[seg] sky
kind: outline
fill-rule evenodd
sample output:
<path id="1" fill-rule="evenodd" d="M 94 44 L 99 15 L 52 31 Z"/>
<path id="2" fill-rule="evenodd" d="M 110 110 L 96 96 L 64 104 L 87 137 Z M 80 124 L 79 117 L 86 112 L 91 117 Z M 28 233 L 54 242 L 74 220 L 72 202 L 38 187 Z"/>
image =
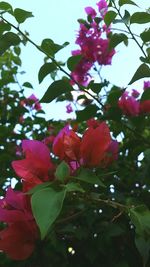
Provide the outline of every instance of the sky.
<path id="1" fill-rule="evenodd" d="M 30 37 L 36 44 L 40 45 L 43 39 L 48 38 L 53 39 L 55 43 L 62 44 L 67 41 L 71 44 L 60 53 L 58 53 L 57 59 L 66 61 L 69 56 L 71 56 L 71 51 L 78 48 L 75 44 L 75 40 L 79 24 L 76 19 L 85 18 L 84 8 L 87 6 L 91 6 L 96 9 L 96 1 L 90 0 L 78 0 L 74 1 L 66 0 L 44 0 L 40 1 L 34 0 L 7 0 L 14 8 L 21 8 L 32 12 L 34 16 L 33 18 L 29 18 L 26 22 L 21 25 L 21 30 L 28 30 Z M 128 49 L 121 45 L 116 48 L 116 54 L 113 59 L 111 66 L 103 67 L 102 72 L 102 76 L 108 79 L 113 84 L 123 87 L 127 86 L 137 68 L 140 64 L 138 58 L 140 54 L 139 48 L 132 42 Z M 34 90 L 27 89 L 25 93 L 28 96 L 33 93 L 40 99 L 44 94 L 51 82 L 51 81 L 47 76 L 39 86 L 38 79 L 38 72 L 43 63 L 44 56 L 29 43 L 27 47 L 23 48 L 22 55 L 22 61 L 23 63 L 22 68 L 26 73 L 18 78 L 22 83 L 28 81 L 34 86 Z M 74 116 L 74 114 L 66 115 L 66 109 L 64 104 L 58 104 L 53 103 L 44 105 L 44 109 L 46 110 L 46 118 L 49 119 L 55 118 L 56 119 L 70 117 Z M 136 3 L 141 4 L 143 9 L 149 6 L 148 0 L 137 0 Z M 138 30 L 142 33 L 143 27 L 142 25 L 140 31 L 136 24 L 133 28 L 134 33 Z M 141 82 L 133 84 L 133 88 L 137 87 L 141 87 Z M 132 11 L 132 7 L 128 5 L 126 8 Z"/>

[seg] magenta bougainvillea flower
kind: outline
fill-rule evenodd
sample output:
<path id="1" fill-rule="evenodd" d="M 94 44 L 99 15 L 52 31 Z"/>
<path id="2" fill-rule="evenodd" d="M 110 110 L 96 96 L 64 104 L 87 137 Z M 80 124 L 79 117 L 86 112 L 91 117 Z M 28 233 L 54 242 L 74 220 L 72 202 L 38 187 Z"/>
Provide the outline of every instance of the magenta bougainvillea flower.
<path id="1" fill-rule="evenodd" d="M 40 102 L 39 104 L 39 99 L 33 94 L 32 93 L 29 97 L 21 101 L 20 104 L 23 106 L 32 107 L 30 108 L 34 109 L 38 111 L 42 109 Z"/>
<path id="2" fill-rule="evenodd" d="M 123 113 L 123 114 L 131 116 L 137 116 L 139 114 L 140 110 L 140 108 L 139 101 L 137 100 L 132 96 L 130 96 L 128 92 L 124 92 L 118 102 L 118 104 Z"/>
<path id="3" fill-rule="evenodd" d="M 141 101 L 140 104 L 140 114 L 145 114 L 150 113 L 150 100 L 143 100 L 145 101 Z"/>
<path id="4" fill-rule="evenodd" d="M 78 54 L 80 54 L 93 65 L 96 61 L 101 65 L 107 65 L 111 64 L 112 57 L 115 53 L 115 51 L 114 49 L 110 50 L 109 47 L 109 39 L 107 38 L 102 38 L 102 34 L 103 32 L 95 22 L 93 22 L 90 29 L 86 28 L 86 26 L 82 24 L 80 24 L 80 28 L 76 41 L 76 45 L 77 43 L 80 47 L 80 50 L 76 50 L 78 51 Z"/>
<path id="5" fill-rule="evenodd" d="M 34 250 L 36 241 L 39 237 L 39 231 L 36 224 L 31 211 L 29 196 L 17 191 L 12 191 L 14 190 L 8 187 L 5 198 L 0 200 L 0 221 L 4 222 L 8 225 L 0 232 L 0 250 L 4 251 L 11 259 L 18 260 L 23 260 L 27 258 L 31 255 Z"/>
<path id="6" fill-rule="evenodd" d="M 91 68 L 93 64 L 89 62 L 90 61 L 84 58 L 82 58 L 79 63 L 76 67 L 74 71 L 72 71 L 71 75 L 73 79 L 71 80 L 71 84 L 74 85 L 75 83 L 75 81 L 84 86 L 87 86 L 91 80 L 91 76 L 88 72 Z"/>
<path id="7" fill-rule="evenodd" d="M 88 7 L 85 8 L 85 13 L 86 11 L 87 15 L 92 16 L 90 17 L 95 18 L 97 14 L 94 8 L 88 6 Z"/>
<path id="8" fill-rule="evenodd" d="M 68 113 L 72 113 L 73 111 L 73 109 L 71 103 L 70 103 L 66 105 L 66 112 Z"/>
<path id="9" fill-rule="evenodd" d="M 112 140 L 106 151 L 103 161 L 102 166 L 105 167 L 109 166 L 112 162 L 117 160 L 118 158 L 119 147 L 119 143 L 115 140 Z"/>
<path id="10" fill-rule="evenodd" d="M 98 9 L 102 17 L 104 17 L 107 12 L 108 8 L 107 2 L 105 0 L 101 0 L 97 3 Z"/>
<path id="11" fill-rule="evenodd" d="M 104 159 L 105 154 L 109 147 L 111 142 L 111 138 L 109 129 L 105 122 L 101 122 L 98 127 L 94 128 L 93 127 L 89 127 L 84 134 L 81 143 L 81 149 L 80 147 L 81 156 L 83 163 L 83 165 L 90 167 L 95 167 L 100 165 L 102 160 Z"/>
<path id="12" fill-rule="evenodd" d="M 31 188 L 36 185 L 46 181 L 53 180 L 54 178 L 53 174 L 55 169 L 50 157 L 50 152 L 47 146 L 42 142 L 35 140 L 23 140 L 22 145 L 23 152 L 25 155 L 25 159 L 14 161 L 12 162 L 12 166 L 16 173 L 24 182 L 24 188 L 30 189 Z"/>
<path id="13" fill-rule="evenodd" d="M 66 160 L 70 166 L 72 170 L 75 170 L 81 166 L 92 167 L 96 167 L 104 164 L 105 160 L 107 166 L 114 160 L 116 160 L 118 151 L 118 146 L 116 141 L 112 141 L 109 129 L 105 122 L 100 123 L 94 120 L 87 121 L 89 126 L 85 133 L 83 134 L 82 138 L 77 135 L 74 131 L 70 129 L 68 125 L 63 128 L 56 137 L 53 144 L 53 150 L 54 154 L 58 156 L 62 160 Z"/>
<path id="14" fill-rule="evenodd" d="M 16 260 L 24 260 L 28 258 L 33 252 L 35 248 L 35 239 L 33 233 L 30 228 L 32 228 L 24 221 L 20 222 L 18 222 L 11 224 L 5 229 L 0 232 L 0 250 L 4 251 L 11 259 Z"/>
<path id="15" fill-rule="evenodd" d="M 39 99 L 33 94 L 31 94 L 27 99 L 27 103 L 28 105 L 32 105 L 33 104 L 32 108 L 38 111 L 42 109 L 40 102 L 39 104 Z"/>
<path id="16" fill-rule="evenodd" d="M 144 84 L 143 89 L 145 90 L 149 88 L 150 88 L 150 81 L 144 81 Z"/>
<path id="17" fill-rule="evenodd" d="M 70 129 L 69 125 L 66 125 L 59 133 L 56 137 L 53 143 L 53 150 L 54 154 L 58 156 L 61 160 L 65 159 L 68 162 L 74 161 L 78 161 L 79 159 L 80 147 L 80 143 L 81 141 L 77 134 L 72 130 Z"/>
<path id="18" fill-rule="evenodd" d="M 140 94 L 136 89 L 132 89 L 132 95 L 134 98 L 138 98 Z"/>
<path id="19" fill-rule="evenodd" d="M 73 79 L 72 84 L 76 83 L 75 82 L 75 81 L 84 86 L 88 85 L 91 79 L 90 73 L 89 72 L 95 63 L 97 63 L 100 65 L 110 65 L 112 61 L 112 58 L 115 53 L 115 50 L 109 48 L 109 42 L 108 35 L 110 32 L 110 27 L 111 26 L 107 27 L 103 20 L 105 15 L 107 12 L 108 8 L 106 0 L 102 0 L 97 3 L 99 14 L 101 18 L 101 22 L 100 25 L 94 21 L 96 15 L 97 17 L 97 12 L 91 7 L 86 7 L 85 10 L 86 14 L 91 17 L 91 22 L 87 21 L 87 24 L 81 22 L 80 24 L 80 28 L 75 43 L 81 47 L 77 50 L 72 51 L 72 55 L 81 55 L 82 57 L 80 61 L 76 66 L 71 75 Z"/>

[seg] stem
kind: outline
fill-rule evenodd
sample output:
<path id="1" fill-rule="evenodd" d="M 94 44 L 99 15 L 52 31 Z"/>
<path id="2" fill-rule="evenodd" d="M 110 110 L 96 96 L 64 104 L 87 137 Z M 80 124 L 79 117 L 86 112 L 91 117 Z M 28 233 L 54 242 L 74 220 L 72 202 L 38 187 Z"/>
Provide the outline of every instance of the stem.
<path id="1" fill-rule="evenodd" d="M 98 102 L 99 105 L 103 107 L 103 105 L 98 98 L 93 95 L 86 89 L 81 86 L 68 72 L 63 69 L 65 68 L 62 68 L 56 60 L 41 48 L 41 46 L 39 46 L 27 36 L 26 35 L 26 34 L 21 31 L 19 27 L 17 27 L 10 22 L 1 15 L 0 14 L 0 18 L 9 25 L 22 35 L 25 39 L 35 47 L 41 52 L 45 55 L 57 66 L 59 70 L 65 74 L 79 87 L 80 91 L 84 91 L 86 93 L 91 97 L 97 102 Z"/>
<path id="2" fill-rule="evenodd" d="M 97 202 L 100 202 L 110 206 L 116 209 L 125 210 L 129 208 L 129 207 L 120 203 L 113 201 L 109 199 L 106 200 L 98 198 L 99 199 L 95 198 L 90 199 Z"/>
<path id="3" fill-rule="evenodd" d="M 80 211 L 69 216 L 63 219 L 58 220 L 56 223 L 58 224 L 62 224 L 63 222 L 63 224 L 67 222 L 71 221 L 75 219 L 79 216 L 85 212 L 85 210 L 81 210 L 83 211 Z"/>
<path id="4" fill-rule="evenodd" d="M 144 55 L 146 59 L 147 57 L 147 56 L 142 46 L 141 44 L 140 46 L 140 44 L 135 37 L 135 36 L 132 32 L 130 28 L 127 23 L 126 24 L 123 20 L 123 18 L 120 12 L 120 8 L 119 10 L 116 5 L 114 0 L 112 0 L 112 2 L 114 6 L 114 7 L 118 13 L 118 14 L 124 23 L 124 24 L 128 30 L 129 33 L 131 34 L 132 38 L 136 43 Z"/>
<path id="5" fill-rule="evenodd" d="M 111 30 L 116 31 L 123 32 L 129 34 L 131 34 L 129 31 L 121 29 L 119 29 L 111 27 Z M 139 38 L 140 38 L 140 36 L 134 33 L 133 34 L 133 35 Z"/>

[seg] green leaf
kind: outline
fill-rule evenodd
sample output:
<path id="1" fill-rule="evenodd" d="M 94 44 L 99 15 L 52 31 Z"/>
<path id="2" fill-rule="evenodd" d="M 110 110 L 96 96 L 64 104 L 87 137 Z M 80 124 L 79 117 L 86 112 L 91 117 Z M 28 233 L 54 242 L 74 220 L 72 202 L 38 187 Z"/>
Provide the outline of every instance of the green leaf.
<path id="1" fill-rule="evenodd" d="M 130 20 L 130 14 L 126 9 L 124 15 L 122 19 L 125 24 L 128 24 Z"/>
<path id="2" fill-rule="evenodd" d="M 127 35 L 126 35 L 122 33 L 118 33 L 120 34 L 116 33 L 112 35 L 110 39 L 109 47 L 110 49 L 114 48 L 119 44 L 124 41 L 128 40 L 128 39 Z"/>
<path id="3" fill-rule="evenodd" d="M 40 69 L 38 75 L 39 83 L 41 83 L 46 76 L 57 69 L 57 66 L 53 63 L 45 63 Z"/>
<path id="4" fill-rule="evenodd" d="M 108 26 L 113 22 L 117 15 L 117 13 L 111 10 L 107 12 L 104 18 L 104 21 L 107 26 Z"/>
<path id="5" fill-rule="evenodd" d="M 140 235 L 149 234 L 150 236 L 150 211 L 146 206 L 142 205 L 135 208 L 131 208 L 129 211 L 129 213 L 132 223 L 135 225 L 136 229 L 136 233 Z"/>
<path id="6" fill-rule="evenodd" d="M 19 46 L 15 46 L 14 49 L 15 54 L 19 56 L 21 52 L 21 48 Z"/>
<path id="7" fill-rule="evenodd" d="M 123 90 L 121 88 L 117 87 L 114 86 L 111 90 L 108 96 L 107 101 L 111 106 L 118 106 L 118 101 L 123 92 Z"/>
<path id="8" fill-rule="evenodd" d="M 89 119 L 95 116 L 96 116 L 97 112 L 99 109 L 96 105 L 91 105 L 93 104 L 89 105 L 85 108 L 86 109 L 80 111 L 76 111 L 77 119 L 78 122 L 81 122 Z"/>
<path id="9" fill-rule="evenodd" d="M 21 66 L 22 63 L 20 58 L 18 56 L 14 56 L 13 55 L 12 60 L 16 65 Z"/>
<path id="10" fill-rule="evenodd" d="M 140 101 L 150 100 L 150 90 L 147 90 L 148 88 L 143 93 L 141 97 Z M 149 89 L 150 89 L 150 88 Z"/>
<path id="11" fill-rule="evenodd" d="M 95 173 L 89 169 L 83 168 L 82 167 L 79 171 L 78 175 L 74 177 L 76 179 L 87 183 L 94 184 L 92 185 L 96 184 L 100 186 L 105 187 L 105 185 L 103 183 Z"/>
<path id="12" fill-rule="evenodd" d="M 119 0 L 119 6 L 122 6 L 126 4 L 133 5 L 137 6 L 137 4 L 130 0 Z"/>
<path id="13" fill-rule="evenodd" d="M 59 181 L 60 180 L 62 182 L 64 182 L 67 177 L 69 177 L 70 173 L 70 169 L 68 164 L 64 161 L 63 161 L 57 166 L 56 170 L 55 175 Z"/>
<path id="14" fill-rule="evenodd" d="M 39 184 L 35 186 L 26 193 L 27 194 L 32 194 L 36 193 L 36 192 L 41 190 L 51 185 L 53 183 L 51 182 L 46 182 Z"/>
<path id="15" fill-rule="evenodd" d="M 99 25 L 102 20 L 103 19 L 99 17 L 95 17 L 94 20 L 98 25 Z"/>
<path id="16" fill-rule="evenodd" d="M 33 16 L 32 12 L 31 12 L 18 8 L 17 7 L 14 11 L 14 16 L 18 23 L 20 24 L 24 22 L 27 18 L 33 17 Z"/>
<path id="17" fill-rule="evenodd" d="M 150 42 L 150 28 L 148 29 L 147 29 L 143 32 L 140 34 L 140 36 L 144 43 L 149 42 Z"/>
<path id="18" fill-rule="evenodd" d="M 146 266 L 147 261 L 148 261 L 150 249 L 150 241 L 149 237 L 148 239 L 143 238 L 142 236 L 136 235 L 135 239 L 135 243 L 137 248 L 143 259 L 144 266 Z"/>
<path id="19" fill-rule="evenodd" d="M 22 84 L 22 86 L 33 89 L 33 87 L 31 83 L 27 82 L 26 82 Z"/>
<path id="20" fill-rule="evenodd" d="M 36 222 L 39 227 L 41 235 L 41 239 L 44 239 L 53 223 L 54 223 L 61 211 L 63 204 L 64 199 L 66 194 L 66 189 L 64 188 L 60 191 L 55 191 L 54 189 L 50 188 L 47 188 L 43 189 L 34 193 L 31 199 L 31 202 L 33 214 L 35 218 Z"/>
<path id="21" fill-rule="evenodd" d="M 69 192 L 73 192 L 77 191 L 83 193 L 85 192 L 79 183 L 71 182 L 69 183 L 67 183 L 65 187 L 68 193 Z M 73 179 L 75 178 L 73 177 L 72 177 Z"/>
<path id="22" fill-rule="evenodd" d="M 72 56 L 68 58 L 67 62 L 67 66 L 70 71 L 73 71 L 82 58 L 82 55 L 75 55 L 77 56 Z"/>
<path id="23" fill-rule="evenodd" d="M 107 119 L 110 119 L 114 121 L 120 121 L 122 116 L 122 112 L 120 108 L 117 106 L 113 106 L 109 108 L 105 115 Z"/>
<path id="24" fill-rule="evenodd" d="M 131 208 L 129 212 L 129 213 L 131 220 L 135 227 L 136 234 L 135 239 L 135 243 L 143 259 L 144 264 L 143 267 L 146 264 L 149 256 L 150 246 L 150 211 L 146 206 L 142 205 L 135 208 Z"/>
<path id="25" fill-rule="evenodd" d="M 11 30 L 11 26 L 6 23 L 3 21 L 1 21 L 0 24 L 0 35 L 4 33 L 6 31 L 10 31 Z"/>
<path id="26" fill-rule="evenodd" d="M 146 58 L 141 56 L 140 58 L 141 62 L 147 63 L 150 64 L 150 57 L 146 57 Z"/>
<path id="27" fill-rule="evenodd" d="M 149 65 L 147 65 L 143 63 L 144 64 L 141 64 L 137 70 L 129 83 L 129 85 L 138 80 L 142 78 L 149 77 L 150 77 L 150 68 L 147 66 Z"/>
<path id="28" fill-rule="evenodd" d="M 91 89 L 94 93 L 99 94 L 101 90 L 103 87 L 104 87 L 109 85 L 105 82 L 101 83 L 94 83 L 94 81 L 91 81 L 88 86 L 88 89 Z"/>
<path id="29" fill-rule="evenodd" d="M 55 42 L 51 39 L 47 39 L 49 38 L 45 39 L 42 41 L 41 48 L 42 48 L 44 52 L 46 52 L 49 56 L 54 57 L 54 56 L 57 52 L 65 47 L 70 43 L 66 42 L 62 45 L 61 45 L 54 43 Z"/>
<path id="30" fill-rule="evenodd" d="M 149 46 L 146 50 L 148 57 L 150 57 L 150 48 Z"/>
<path id="31" fill-rule="evenodd" d="M 150 21 L 150 14 L 146 12 L 138 12 L 134 13 L 131 17 L 130 22 L 132 25 L 133 23 L 142 24 L 149 23 Z"/>
<path id="32" fill-rule="evenodd" d="M 60 96 L 64 93 L 70 92 L 74 90 L 72 86 L 69 83 L 69 81 L 63 80 L 57 80 L 59 81 L 54 81 L 48 88 L 46 92 L 40 101 L 40 102 L 45 103 L 49 103 L 55 99 Z"/>
<path id="33" fill-rule="evenodd" d="M 5 33 L 5 34 L 1 36 L 0 41 L 0 55 L 1 55 L 8 49 L 12 46 L 18 45 L 20 43 L 20 39 L 18 35 L 12 32 L 9 32 Z"/>
<path id="34" fill-rule="evenodd" d="M 0 10 L 6 11 L 7 12 L 11 14 L 13 14 L 13 10 L 12 7 L 9 3 L 5 2 L 0 2 Z M 1 13 L 1 12 L 0 11 L 0 13 Z"/>

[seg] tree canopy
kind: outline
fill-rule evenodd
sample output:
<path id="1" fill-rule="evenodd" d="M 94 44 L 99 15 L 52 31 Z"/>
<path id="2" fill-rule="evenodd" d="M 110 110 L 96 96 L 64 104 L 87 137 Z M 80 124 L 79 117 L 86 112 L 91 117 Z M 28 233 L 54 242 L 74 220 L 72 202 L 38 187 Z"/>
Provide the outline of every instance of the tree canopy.
<path id="1" fill-rule="evenodd" d="M 7 2 L 0 2 L 0 167 L 0 227 L 0 257 L 1 267 L 58 267 L 100 267 L 150 267 L 150 261 L 150 156 L 150 30 L 148 26 L 150 22 L 150 10 L 144 10 L 137 5 L 136 1 L 126 0 L 101 0 L 91 6 L 85 7 L 86 19 L 78 19 L 79 27 L 75 42 L 77 49 L 70 52 L 70 57 L 60 61 L 56 57 L 58 51 L 65 48 L 69 43 L 58 44 L 49 37 L 42 40 L 40 45 L 35 43 L 27 32 L 22 31 L 22 24 L 28 19 L 33 17 L 33 13 L 19 8 L 14 8 Z M 102 76 L 102 70 L 113 63 L 113 58 L 117 56 L 117 47 L 124 47 L 126 54 L 133 41 L 139 49 L 140 66 L 135 66 L 135 71 L 125 87 L 119 87 Z M 43 55 L 43 64 L 39 68 L 37 75 L 40 84 L 44 81 L 45 77 L 49 77 L 49 85 L 41 100 L 37 98 L 35 89 L 29 97 L 25 97 L 26 88 L 35 88 L 29 81 L 22 84 L 19 79 L 22 63 L 22 48 L 30 43 Z M 75 119 L 46 120 L 42 104 L 55 101 L 56 113 L 60 102 L 67 102 L 66 109 L 67 114 L 75 111 Z M 123 63 L 120 72 L 116 73 L 116 78 L 128 69 L 128 61 L 125 67 Z M 139 80 L 144 82 L 140 89 L 134 87 L 134 83 Z M 133 6 L 132 13 L 128 11 L 128 6 Z M 141 24 L 145 29 L 140 30 Z"/>

